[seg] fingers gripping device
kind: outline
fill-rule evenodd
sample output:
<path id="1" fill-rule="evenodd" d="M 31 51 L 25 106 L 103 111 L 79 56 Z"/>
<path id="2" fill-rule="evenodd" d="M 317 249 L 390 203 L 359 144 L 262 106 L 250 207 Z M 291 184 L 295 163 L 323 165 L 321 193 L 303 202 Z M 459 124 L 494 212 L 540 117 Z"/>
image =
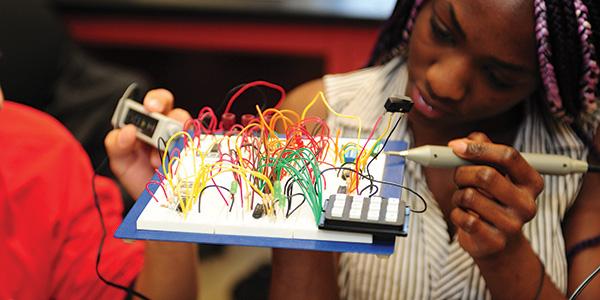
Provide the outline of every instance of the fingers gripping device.
<path id="1" fill-rule="evenodd" d="M 137 90 L 137 86 L 134 82 L 126 90 L 120 99 L 114 112 L 111 121 L 114 128 L 121 128 L 128 124 L 133 124 L 137 129 L 136 136 L 141 140 L 157 148 L 158 142 L 162 138 L 165 142 L 174 134 L 182 130 L 182 124 L 175 120 L 157 112 L 148 112 L 142 104 L 132 99 L 131 98 Z"/>

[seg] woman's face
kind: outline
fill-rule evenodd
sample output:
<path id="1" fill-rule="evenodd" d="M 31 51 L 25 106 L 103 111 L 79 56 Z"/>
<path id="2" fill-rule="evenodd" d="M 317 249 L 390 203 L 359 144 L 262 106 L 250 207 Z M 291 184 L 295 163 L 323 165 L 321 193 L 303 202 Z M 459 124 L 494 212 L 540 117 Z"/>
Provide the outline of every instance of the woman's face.
<path id="1" fill-rule="evenodd" d="M 411 115 L 412 119 L 426 122 L 435 121 L 442 124 L 455 124 L 474 123 L 500 115 L 509 110 L 532 94 L 538 86 L 538 75 L 533 4 L 527 0 L 431 0 L 424 4 L 416 20 L 409 46 L 408 64 L 410 79 L 408 93 L 415 103 Z"/>

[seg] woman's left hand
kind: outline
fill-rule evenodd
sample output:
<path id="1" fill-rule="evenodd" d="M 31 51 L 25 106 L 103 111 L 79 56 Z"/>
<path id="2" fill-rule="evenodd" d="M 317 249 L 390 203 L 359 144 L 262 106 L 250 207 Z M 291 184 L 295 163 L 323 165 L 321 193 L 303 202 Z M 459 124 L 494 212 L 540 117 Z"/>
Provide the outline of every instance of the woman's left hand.
<path id="1" fill-rule="evenodd" d="M 473 133 L 467 138 L 450 141 L 448 145 L 454 150 L 455 154 L 474 163 L 473 165 L 461 166 L 456 169 L 454 179 L 458 189 L 452 196 L 452 201 L 455 206 L 450 215 L 451 220 L 457 228 L 457 235 L 460 245 L 474 258 L 487 258 L 499 253 L 510 247 L 513 243 L 523 241 L 522 227 L 536 215 L 537 210 L 536 199 L 543 189 L 544 183 L 539 173 L 512 147 L 492 143 L 487 136 L 482 133 Z"/>

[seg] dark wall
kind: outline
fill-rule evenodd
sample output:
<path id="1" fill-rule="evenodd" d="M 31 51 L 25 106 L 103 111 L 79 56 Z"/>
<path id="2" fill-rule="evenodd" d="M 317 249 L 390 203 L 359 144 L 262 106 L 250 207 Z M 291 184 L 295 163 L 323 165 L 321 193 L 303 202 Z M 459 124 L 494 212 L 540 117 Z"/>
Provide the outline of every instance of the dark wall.
<path id="1" fill-rule="evenodd" d="M 306 81 L 322 76 L 324 71 L 324 63 L 320 57 L 290 56 L 267 54 L 199 51 L 168 49 L 129 48 L 92 45 L 88 45 L 83 48 L 99 59 L 126 67 L 145 74 L 150 79 L 152 87 L 162 87 L 171 90 L 175 95 L 177 105 L 186 109 L 195 116 L 202 106 L 208 105 L 215 109 L 219 107 L 224 100 L 229 90 L 240 84 L 258 80 L 264 80 L 281 85 L 288 91 Z M 256 112 L 254 106 L 261 103 L 261 93 L 250 90 L 234 104 L 233 111 L 238 114 L 250 112 Z M 265 89 L 264 92 L 272 105 L 279 98 L 278 94 Z"/>
<path id="2" fill-rule="evenodd" d="M 51 101 L 52 95 L 52 90 L 64 60 L 63 54 L 67 45 L 68 39 L 61 22 L 50 8 L 46 0 L 5 0 L 0 2 L 0 18 L 1 22 L 0 31 L 0 84 L 7 99 L 17 100 L 35 107 L 43 109 L 45 105 Z"/>

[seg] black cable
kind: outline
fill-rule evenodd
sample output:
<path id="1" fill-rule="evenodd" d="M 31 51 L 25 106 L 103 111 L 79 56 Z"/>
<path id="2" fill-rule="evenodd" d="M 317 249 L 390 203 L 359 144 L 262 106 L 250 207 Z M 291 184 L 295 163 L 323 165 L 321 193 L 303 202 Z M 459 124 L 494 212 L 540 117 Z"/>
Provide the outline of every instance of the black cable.
<path id="1" fill-rule="evenodd" d="M 588 172 L 600 172 L 600 165 L 588 165 Z"/>
<path id="2" fill-rule="evenodd" d="M 178 149 L 176 144 L 171 146 L 171 151 L 165 147 L 167 147 L 167 141 L 162 137 L 158 137 L 157 142 L 156 149 L 158 153 L 160 159 L 162 160 L 162 159 L 166 151 L 168 155 L 168 159 L 167 164 L 170 159 L 171 159 L 170 155 L 172 155 L 172 151 L 176 149 Z"/>
<path id="3" fill-rule="evenodd" d="M 568 299 L 569 300 L 573 300 L 577 298 L 582 291 L 591 281 L 600 271 L 600 264 L 586 279 L 582 282 Z"/>
<path id="4" fill-rule="evenodd" d="M 306 196 L 302 193 L 291 194 L 293 193 L 293 189 L 294 183 L 298 182 L 298 180 L 294 174 L 287 179 L 283 189 L 285 192 L 285 196 L 288 200 L 288 205 L 286 214 L 286 218 L 289 218 L 298 208 L 304 204 L 306 200 Z M 290 212 L 291 207 L 292 203 L 292 198 L 299 195 L 303 195 L 303 199 L 300 204 L 299 204 Z"/>
<path id="5" fill-rule="evenodd" d="M 377 180 L 372 178 L 369 178 L 368 176 L 356 171 L 355 169 L 339 167 L 333 167 L 325 169 L 321 172 L 320 176 L 322 176 L 325 172 L 333 170 L 347 170 L 353 172 L 357 174 L 363 178 L 368 180 L 372 182 L 394 186 L 406 190 L 411 193 L 418 197 L 422 202 L 424 207 L 422 210 L 415 210 L 411 209 L 411 212 L 416 213 L 424 213 L 427 209 L 427 203 L 423 197 L 415 191 L 407 187 L 400 184 L 395 183 L 381 180 Z"/>
<path id="6" fill-rule="evenodd" d="M 297 180 L 294 176 L 290 176 L 285 182 L 283 190 L 285 191 L 285 195 L 288 200 L 293 196 L 293 183 L 297 181 Z M 292 201 L 288 201 L 288 213 L 291 205 L 289 202 L 291 202 Z"/>
<path id="7" fill-rule="evenodd" d="M 391 130 L 390 131 L 383 144 L 379 151 L 373 156 L 371 160 L 370 160 L 365 168 L 368 176 L 371 176 L 370 169 L 369 169 L 372 162 L 383 152 L 393 133 L 396 129 L 400 122 L 402 118 L 402 114 L 395 123 Z"/>
<path id="8" fill-rule="evenodd" d="M 291 195 L 288 199 L 288 206 L 286 214 L 286 218 L 289 218 L 298 208 L 304 204 L 306 200 L 306 196 L 302 193 L 298 193 Z M 292 210 L 290 211 L 292 204 L 292 198 L 296 196 L 303 196 L 303 198 L 301 202 Z"/>
<path id="9" fill-rule="evenodd" d="M 348 166 L 346 165 L 353 165 L 353 166 L 355 165 L 355 161 L 346 161 L 348 162 L 344 162 L 341 166 L 340 164 L 340 168 L 343 168 Z M 339 176 L 339 171 L 338 174 Z"/>
<path id="10" fill-rule="evenodd" d="M 229 193 L 232 195 L 232 203 L 231 203 L 229 208 L 229 212 L 231 212 L 234 202 L 235 194 L 234 196 L 232 192 L 231 194 L 231 190 L 225 187 L 218 185 L 213 185 L 215 184 L 211 185 L 206 185 L 200 192 L 198 198 L 198 213 L 201 213 L 201 199 L 203 192 L 207 189 L 212 187 L 216 188 L 220 188 L 224 189 Z"/>
<path id="11" fill-rule="evenodd" d="M 99 215 L 102 230 L 102 234 L 100 243 L 98 249 L 95 268 L 96 273 L 99 279 L 109 286 L 117 288 L 127 292 L 128 296 L 130 294 L 143 299 L 150 299 L 131 287 L 126 287 L 122 285 L 115 283 L 104 278 L 99 271 L 99 267 L 101 259 L 101 255 L 105 237 L 106 237 L 106 231 L 105 224 L 98 197 L 96 190 L 95 180 L 99 170 L 106 166 L 108 160 L 106 156 L 100 164 L 94 171 L 92 178 L 92 188 L 94 200 L 94 203 Z"/>
<path id="12" fill-rule="evenodd" d="M 160 158 L 162 158 L 164 154 L 164 153 L 167 149 L 166 148 L 166 141 L 163 137 L 159 137 L 157 141 L 157 150 Z"/>
<path id="13" fill-rule="evenodd" d="M 371 184 L 362 189 L 358 194 L 359 195 L 361 195 L 365 190 L 370 189 L 371 193 L 370 193 L 369 197 L 373 197 L 374 195 L 378 193 L 379 189 L 379 187 L 377 185 Z M 374 191 L 372 190 L 375 189 Z"/>

